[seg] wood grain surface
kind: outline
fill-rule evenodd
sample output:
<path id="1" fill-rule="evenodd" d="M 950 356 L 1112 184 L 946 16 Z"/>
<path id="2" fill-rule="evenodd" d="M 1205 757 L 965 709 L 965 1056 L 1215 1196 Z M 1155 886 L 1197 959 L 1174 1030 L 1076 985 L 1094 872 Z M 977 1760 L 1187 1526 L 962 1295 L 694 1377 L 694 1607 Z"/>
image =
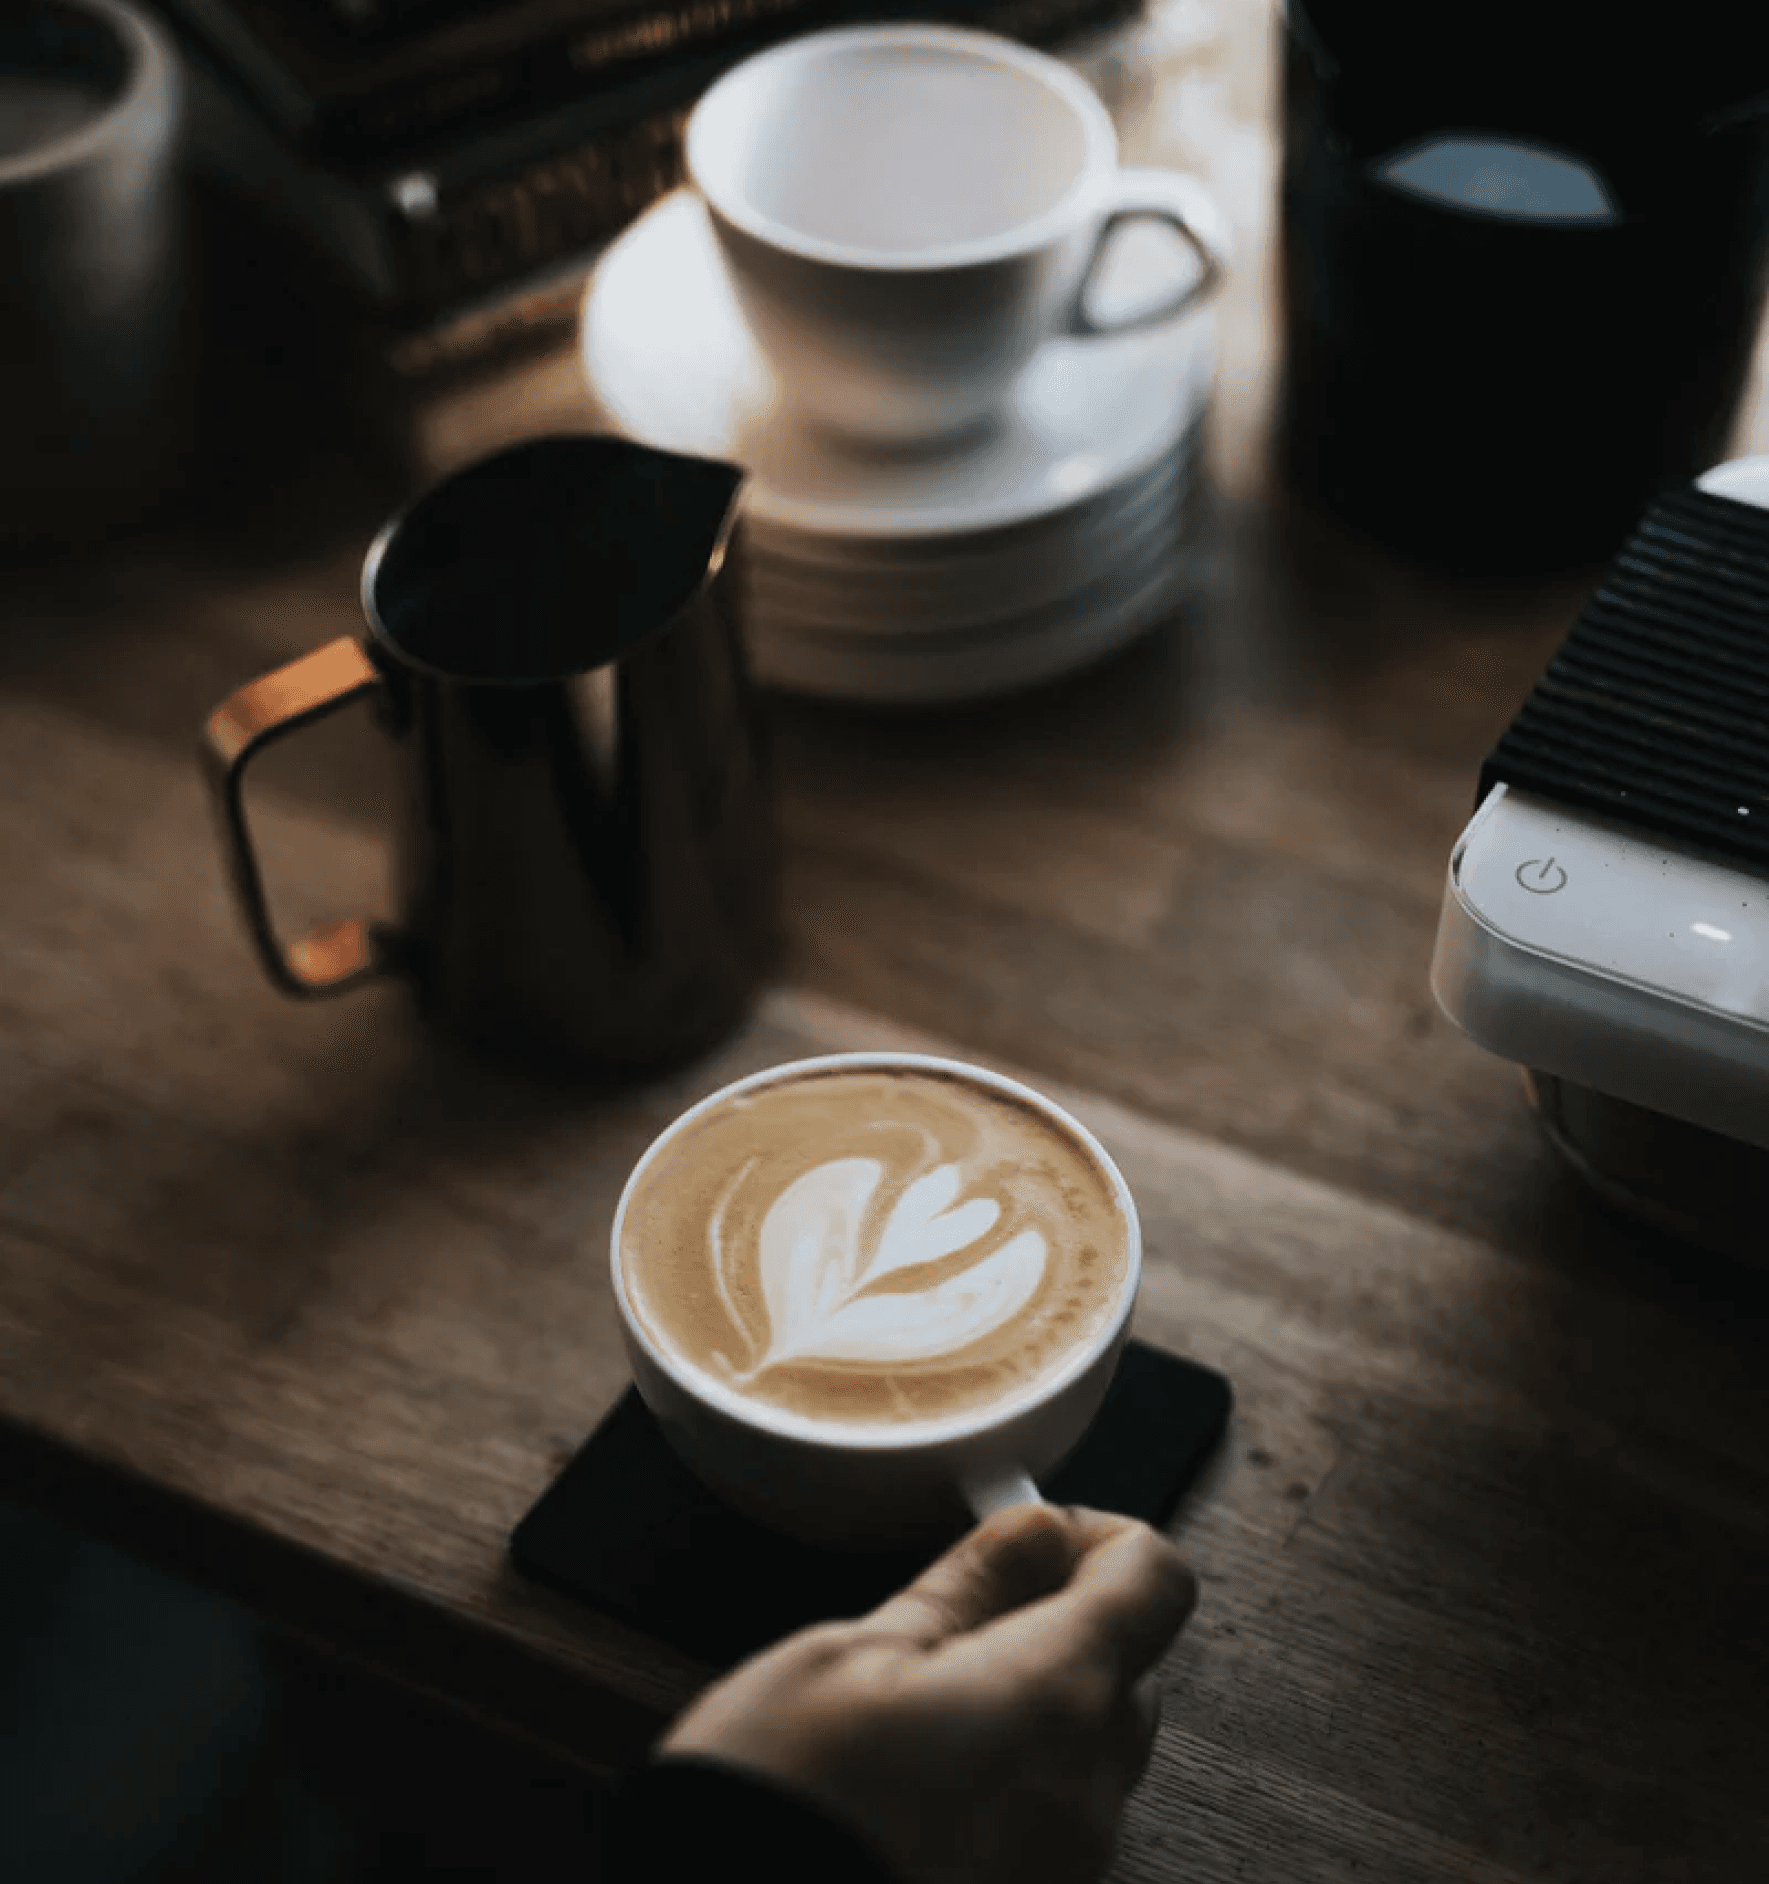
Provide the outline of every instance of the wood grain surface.
<path id="1" fill-rule="evenodd" d="M 462 1059 L 420 1033 L 398 988 L 299 1006 L 263 985 L 227 897 L 193 744 L 204 713 L 238 681 L 356 625 L 355 576 L 385 493 L 345 466 L 316 522 L 251 541 L 199 525 L 92 562 L 6 575 L 0 659 L 0 1482 L 245 1599 L 270 1618 L 597 1770 L 632 1754 L 693 1694 L 705 1671 L 627 1629 L 521 1583 L 504 1561 L 507 1532 L 626 1384 L 604 1257 L 615 1194 L 636 1154 L 685 1102 L 740 1073 L 809 1051 L 928 1044 L 1024 1075 L 1074 1108 L 1119 1158 L 1143 1211 L 1148 1259 L 1137 1332 L 1226 1371 L 1238 1396 L 1229 1442 L 1175 1527 L 1204 1584 L 1200 1611 L 1164 1666 L 1165 1726 L 1113 1879 L 1728 1882 L 1761 1877 L 1769 1833 L 1763 1766 L 1769 1654 L 1769 1285 L 1609 1219 L 1552 1163 L 1526 1112 L 1516 1070 L 1479 1053 L 1437 1014 L 1426 979 L 1446 863 L 1483 755 L 1566 628 L 1581 585 L 1516 597 L 1447 594 L 1293 514 L 1257 477 L 1262 341 L 1226 373 L 1216 421 L 1212 578 L 1199 605 L 1106 669 L 1021 700 L 939 715 L 862 714 L 776 700 L 770 713 L 788 856 L 788 971 L 740 1035 L 688 1073 L 624 1091 L 538 1084 Z M 380 908 L 386 776 L 366 718 L 347 718 L 272 753 L 253 804 L 284 922 Z M 1226 112 L 1257 49 L 1243 25 L 1216 46 Z M 1234 291 L 1260 336 L 1259 248 Z M 1202 57 L 1158 98 L 1209 87 Z"/>

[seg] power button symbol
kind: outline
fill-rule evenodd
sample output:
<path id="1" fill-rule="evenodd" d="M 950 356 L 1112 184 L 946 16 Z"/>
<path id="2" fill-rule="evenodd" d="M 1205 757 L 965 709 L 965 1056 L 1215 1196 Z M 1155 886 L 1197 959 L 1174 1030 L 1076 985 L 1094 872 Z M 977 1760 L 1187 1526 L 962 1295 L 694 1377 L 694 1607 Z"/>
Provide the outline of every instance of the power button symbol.
<path id="1" fill-rule="evenodd" d="M 1550 895 L 1564 888 L 1568 880 L 1567 872 L 1551 857 L 1547 859 L 1531 859 L 1520 864 L 1515 873 L 1516 880 L 1523 889 L 1533 894 Z"/>

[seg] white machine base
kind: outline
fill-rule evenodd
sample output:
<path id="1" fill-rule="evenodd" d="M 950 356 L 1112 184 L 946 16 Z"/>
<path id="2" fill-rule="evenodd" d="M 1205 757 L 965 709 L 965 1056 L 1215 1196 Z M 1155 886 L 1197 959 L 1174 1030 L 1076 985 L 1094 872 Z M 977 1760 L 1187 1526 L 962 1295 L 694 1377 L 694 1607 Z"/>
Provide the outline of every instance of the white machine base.
<path id="1" fill-rule="evenodd" d="M 1659 839 L 1501 786 L 1494 788 L 1461 838 L 1452 858 L 1432 970 L 1432 988 L 1444 1012 L 1478 1043 L 1505 1058 L 1758 1147 L 1769 1148 L 1769 884 L 1745 871 L 1679 852 Z"/>

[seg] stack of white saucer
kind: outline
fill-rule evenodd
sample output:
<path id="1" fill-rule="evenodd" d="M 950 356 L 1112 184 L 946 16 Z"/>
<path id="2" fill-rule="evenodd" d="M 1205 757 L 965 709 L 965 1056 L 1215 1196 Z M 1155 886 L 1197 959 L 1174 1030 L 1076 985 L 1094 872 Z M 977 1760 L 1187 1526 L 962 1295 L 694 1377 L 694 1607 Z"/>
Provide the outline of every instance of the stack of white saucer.
<path id="1" fill-rule="evenodd" d="M 751 473 L 745 499 L 747 623 L 754 666 L 763 682 L 824 697 L 882 703 L 959 702 L 1044 681 L 1091 663 L 1168 619 L 1196 580 L 1189 526 L 1197 445 L 1215 362 L 1215 316 L 1207 301 L 1163 324 L 1118 336 L 1051 340 L 1022 373 L 1003 419 L 966 444 L 904 452 L 843 445 L 781 415 L 774 377 L 737 310 L 701 200 L 685 189 L 660 202 L 607 252 L 586 293 L 581 352 L 591 391 L 613 427 L 644 444 L 730 460 Z M 1164 299 L 1197 261 L 1168 232 L 1128 228 L 1092 290 L 1102 315 Z"/>

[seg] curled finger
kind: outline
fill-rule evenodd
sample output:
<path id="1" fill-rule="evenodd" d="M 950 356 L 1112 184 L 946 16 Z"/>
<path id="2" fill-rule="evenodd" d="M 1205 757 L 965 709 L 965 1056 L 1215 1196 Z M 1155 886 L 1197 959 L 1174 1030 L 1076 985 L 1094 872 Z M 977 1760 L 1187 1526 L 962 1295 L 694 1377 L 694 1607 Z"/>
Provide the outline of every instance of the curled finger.
<path id="1" fill-rule="evenodd" d="M 1104 1733 L 1101 1782 L 1109 1791 L 1118 1807 L 1142 1780 L 1152 1757 L 1160 1723 L 1160 1698 L 1152 1676 L 1121 1695 L 1112 1711 Z"/>
<path id="2" fill-rule="evenodd" d="M 1090 1661 L 1106 1670 L 1114 1684 L 1129 1684 L 1148 1674 L 1190 1615 L 1197 1599 L 1197 1582 L 1191 1570 L 1169 1541 L 1146 1525 L 1136 1525 L 1107 1540 L 1084 1558 L 1067 1587 L 1051 1604 L 1052 1618 L 1070 1655 L 1078 1661 Z"/>
<path id="3" fill-rule="evenodd" d="M 873 1611 L 862 1625 L 876 1632 L 906 1634 L 928 1648 L 980 1628 L 1064 1587 L 1081 1549 L 1067 1516 L 1050 1506 L 1008 1507 L 975 1528 L 911 1583 Z"/>
<path id="4" fill-rule="evenodd" d="M 1130 1742 L 1131 1765 L 1126 1791 L 1131 1790 L 1140 1780 L 1151 1758 L 1161 1719 L 1161 1695 L 1157 1677 L 1152 1672 L 1137 1682 L 1131 1691 L 1130 1704 L 1133 1720 Z"/>

